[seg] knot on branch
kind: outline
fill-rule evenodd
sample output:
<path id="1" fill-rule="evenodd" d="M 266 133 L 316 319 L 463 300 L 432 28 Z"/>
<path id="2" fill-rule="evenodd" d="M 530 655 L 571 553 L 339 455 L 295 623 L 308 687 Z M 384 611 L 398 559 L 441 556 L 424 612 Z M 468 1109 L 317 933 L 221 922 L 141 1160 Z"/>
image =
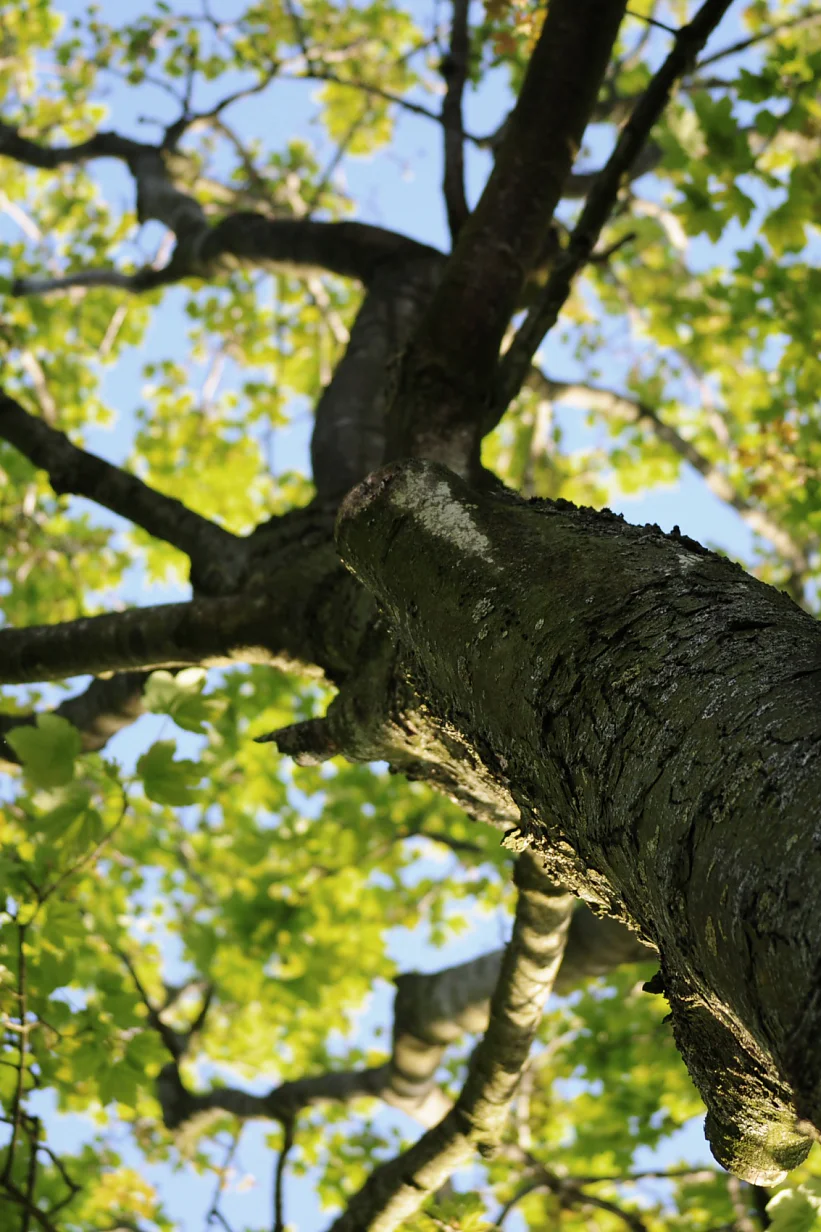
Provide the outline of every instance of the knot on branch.
<path id="1" fill-rule="evenodd" d="M 292 756 L 299 765 L 316 765 L 340 754 L 355 762 L 379 760 L 388 757 L 390 749 L 397 744 L 398 715 L 402 708 L 397 697 L 397 680 L 402 681 L 402 673 L 397 671 L 399 652 L 396 640 L 380 620 L 371 623 L 363 641 L 357 665 L 343 685 L 324 717 L 296 723 L 256 738 L 259 743 L 274 742 L 281 753 Z"/>

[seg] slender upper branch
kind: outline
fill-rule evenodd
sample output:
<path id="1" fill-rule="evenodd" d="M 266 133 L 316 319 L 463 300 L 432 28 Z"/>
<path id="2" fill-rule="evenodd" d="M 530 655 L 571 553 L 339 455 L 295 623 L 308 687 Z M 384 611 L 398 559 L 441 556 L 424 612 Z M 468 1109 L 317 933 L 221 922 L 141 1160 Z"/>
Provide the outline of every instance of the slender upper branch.
<path id="1" fill-rule="evenodd" d="M 712 492 L 737 512 L 748 526 L 763 538 L 768 540 L 783 558 L 797 579 L 805 579 L 810 569 L 807 548 L 799 543 L 765 511 L 755 506 L 739 493 L 725 473 L 671 425 L 665 422 L 654 408 L 641 400 L 628 397 L 615 391 L 583 383 L 552 380 L 532 365 L 526 379 L 526 385 L 553 401 L 575 403 L 607 414 L 626 414 L 635 422 L 649 425 L 657 438 L 669 446 L 701 475 Z"/>
<path id="2" fill-rule="evenodd" d="M 622 131 L 613 152 L 594 183 L 567 247 L 558 255 L 544 290 L 531 309 L 499 367 L 496 395 L 490 425 L 498 421 L 526 378 L 532 358 L 544 335 L 553 325 L 568 296 L 574 277 L 590 258 L 602 228 L 612 212 L 625 176 L 641 152 L 650 133 L 666 106 L 676 82 L 689 68 L 730 5 L 731 0 L 707 0 L 691 23 L 679 31 L 672 50 L 653 78 Z"/>
<path id="3" fill-rule="evenodd" d="M 140 526 L 150 534 L 180 549 L 189 557 L 196 572 L 206 583 L 211 574 L 220 574 L 221 585 L 232 591 L 237 588 L 244 563 L 243 541 L 173 498 L 157 492 L 134 475 L 72 444 L 66 435 L 25 410 L 19 403 L 0 391 L 0 437 L 13 445 L 32 462 L 46 471 L 55 493 L 83 496 Z"/>
<path id="4" fill-rule="evenodd" d="M 462 107 L 462 98 L 469 68 L 469 31 L 468 22 L 469 0 L 453 0 L 451 36 L 449 52 L 442 65 L 442 71 L 446 84 L 446 92 L 442 107 L 441 120 L 444 132 L 444 171 L 443 188 L 451 237 L 455 241 L 469 213 L 465 192 L 464 175 L 464 145 Z"/>
<path id="5" fill-rule="evenodd" d="M 821 12 L 815 7 L 802 13 L 759 31 L 754 34 L 720 49 L 709 56 L 699 61 L 696 67 L 700 70 L 710 65 L 733 55 L 738 54 L 759 43 L 776 37 L 782 32 L 810 27 L 821 22 Z"/>
<path id="6" fill-rule="evenodd" d="M 519 891 L 515 923 L 492 1002 L 488 1030 L 472 1056 L 466 1083 L 454 1107 L 438 1125 L 423 1135 L 408 1151 L 378 1167 L 332 1227 L 334 1232 L 390 1232 L 413 1214 L 439 1185 L 477 1149 L 489 1154 L 497 1144 L 547 999 L 562 959 L 573 899 L 550 882 L 540 866 L 540 858 L 526 851 L 518 860 L 515 878 Z"/>
<path id="7" fill-rule="evenodd" d="M 647 1232 L 647 1225 L 638 1213 L 614 1202 L 589 1192 L 574 1178 L 564 1177 L 535 1162 L 528 1169 L 526 1177 L 512 1197 L 502 1208 L 497 1217 L 495 1227 L 501 1229 L 506 1217 L 524 1197 L 533 1192 L 543 1189 L 555 1195 L 562 1209 L 573 1210 L 591 1208 L 605 1211 L 615 1216 L 632 1232 Z M 715 1173 L 710 1171 L 709 1176 L 714 1177 Z"/>
<path id="8" fill-rule="evenodd" d="M 543 250 L 546 233 L 577 151 L 609 59 L 625 6 L 622 0 L 552 0 L 517 103 L 507 124 L 494 167 L 479 203 L 462 230 L 433 304 L 402 365 L 393 409 L 389 453 L 390 457 L 413 456 L 436 459 L 464 475 L 478 463 L 479 423 L 502 340 L 528 272 Z"/>

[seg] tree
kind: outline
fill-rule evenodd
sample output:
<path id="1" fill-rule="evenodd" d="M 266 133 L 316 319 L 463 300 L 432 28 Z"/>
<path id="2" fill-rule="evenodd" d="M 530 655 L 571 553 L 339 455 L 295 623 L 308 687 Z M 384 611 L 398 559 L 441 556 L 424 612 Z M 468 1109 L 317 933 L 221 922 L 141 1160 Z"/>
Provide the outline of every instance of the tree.
<path id="1" fill-rule="evenodd" d="M 481 1152 L 483 1191 L 530 1226 L 671 1227 L 810 1228 L 821 1192 L 802 1162 L 821 1129 L 819 826 L 821 641 L 813 615 L 818 567 L 818 271 L 811 262 L 820 201 L 819 12 L 793 4 L 626 6 L 618 0 L 453 4 L 447 18 L 387 4 L 252 6 L 228 14 L 159 2 L 124 24 L 93 9 L 65 22 L 45 0 L 5 6 L 2 208 L 16 230 L 4 244 L 2 441 L 5 623 L 0 633 L 3 754 L 11 772 L 3 820 L 3 1220 L 22 1229 L 172 1228 L 144 1167 L 169 1158 L 218 1177 L 207 1221 L 230 1226 L 219 1195 L 246 1121 L 276 1122 L 273 1228 L 285 1229 L 284 1176 L 316 1163 L 319 1196 L 343 1209 L 334 1229 L 485 1228 L 487 1202 L 448 1179 Z M 450 252 L 362 220 L 337 170 L 388 145 L 399 115 L 421 116 L 441 136 Z M 612 495 L 675 481 L 686 465 L 754 534 L 747 571 L 675 529 L 633 525 L 603 506 Z M 98 428 L 110 418 L 105 383 L 177 304 L 189 318 L 190 350 L 150 362 L 126 457 L 105 460 Z M 390 963 L 386 932 L 426 922 L 433 943 L 516 899 L 507 947 L 423 976 Z M 666 1172 L 673 1203 L 625 1196 L 637 1145 L 656 1145 L 701 1108 L 677 1049 L 707 1109 L 706 1132 L 722 1171 L 690 1167 Z M 317 84 L 325 164 L 303 138 L 265 145 L 247 126 L 284 110 L 293 79 Z M 277 470 L 268 455 L 299 398 L 312 406 L 311 479 Z M 352 1043 L 352 1016 L 377 981 L 396 980 L 389 1049 Z M 144 140 L 130 113 L 105 118 L 101 89 L 114 79 L 164 109 L 156 139 Z M 101 1133 L 71 1152 L 50 1145 L 47 1092 L 63 1111 L 96 1110 Z M 503 72 L 516 103 L 487 138 L 467 131 L 463 99 L 494 89 Z M 394 1142 L 380 1121 L 333 1126 L 364 1100 L 392 1105 L 425 1127 L 413 1146 Z M 105 745 L 149 712 L 172 719 L 131 766 Z M 580 404 L 607 435 L 568 449 L 563 403 Z M 536 352 L 558 320 L 577 376 L 565 380 Z M 142 587 L 175 583 L 169 602 L 145 603 Z M 469 206 L 465 161 L 486 180 Z"/>

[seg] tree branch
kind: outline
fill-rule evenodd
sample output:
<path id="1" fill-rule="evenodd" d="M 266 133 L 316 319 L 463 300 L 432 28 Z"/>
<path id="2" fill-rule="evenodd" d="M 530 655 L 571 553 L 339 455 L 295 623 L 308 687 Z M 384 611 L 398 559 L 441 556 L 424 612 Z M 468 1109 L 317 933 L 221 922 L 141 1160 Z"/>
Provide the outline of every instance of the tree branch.
<path id="1" fill-rule="evenodd" d="M 394 1093 L 408 1099 L 423 1100 L 429 1093 L 445 1049 L 466 1032 L 482 1032 L 488 1028 L 491 997 L 496 986 L 505 951 L 499 949 L 465 963 L 429 974 L 409 973 L 398 975 L 394 1012 L 391 1084 Z M 572 916 L 562 961 L 554 982 L 554 991 L 564 996 L 588 978 L 604 975 L 624 963 L 653 961 L 656 953 L 616 920 L 595 916 L 585 904 L 578 903 Z"/>
<path id="2" fill-rule="evenodd" d="M 399 234 L 370 224 L 351 222 L 321 222 L 308 219 L 276 219 L 250 211 L 236 211 L 211 226 L 204 214 L 200 230 L 188 234 L 184 243 L 178 243 L 168 265 L 158 268 L 149 265 L 128 275 L 115 270 L 82 270 L 59 278 L 23 278 L 15 280 L 11 292 L 16 295 L 38 294 L 78 286 L 112 286 L 138 293 L 180 281 L 188 277 L 210 278 L 245 265 L 300 277 L 329 272 L 358 280 L 368 287 L 384 262 L 403 258 L 441 256 L 437 251 Z"/>
<path id="3" fill-rule="evenodd" d="M 446 93 L 442 104 L 441 121 L 444 132 L 444 170 L 443 187 L 449 227 L 454 244 L 469 214 L 465 192 L 464 169 L 462 98 L 469 67 L 469 0 L 452 0 L 453 11 L 449 52 L 440 68 L 446 83 Z"/>
<path id="4" fill-rule="evenodd" d="M 815 850 L 812 809 L 819 796 L 817 681 L 821 672 L 821 641 L 816 623 L 785 596 L 683 535 L 561 502 L 528 502 L 471 488 L 442 466 L 411 459 L 384 467 L 346 497 L 337 519 L 337 543 L 343 559 L 374 596 L 403 644 L 414 679 L 428 704 L 495 774 L 521 804 L 521 822 L 507 842 L 542 845 L 555 876 L 637 927 L 659 947 L 677 1044 L 708 1109 L 706 1133 L 718 1161 L 743 1179 L 772 1185 L 807 1155 L 807 1126 L 821 1126 L 818 1057 L 807 1072 L 806 1039 L 819 1018 L 815 900 L 789 900 L 787 888 Z M 778 917 L 778 944 L 759 944 L 749 905 L 768 887 L 790 905 Z M 722 952 L 702 939 L 705 905 L 727 945 Z M 789 806 L 795 815 L 789 852 L 772 844 Z M 760 749 L 766 771 L 752 777 L 749 766 Z M 716 855 L 714 818 L 720 815 L 722 861 Z M 727 871 L 747 857 L 743 879 Z M 759 839 L 753 850 L 747 841 L 751 824 Z M 691 896 L 675 898 L 685 880 Z"/>
<path id="5" fill-rule="evenodd" d="M 721 500 L 733 508 L 754 532 L 769 541 L 789 566 L 792 575 L 799 580 L 805 578 L 811 568 L 807 550 L 764 511 L 756 507 L 740 494 L 721 469 L 710 461 L 700 450 L 660 417 L 657 411 L 641 400 L 628 397 L 611 390 L 576 382 L 557 381 L 545 376 L 536 366 L 531 366 L 526 379 L 527 386 L 551 401 L 572 403 L 607 414 L 627 415 L 635 423 L 648 424 L 658 439 L 668 445 L 703 477 L 708 488 Z"/>
<path id="6" fill-rule="evenodd" d="M 274 1178 L 274 1217 L 273 1232 L 286 1232 L 286 1226 L 284 1216 L 284 1178 L 287 1159 L 295 1140 L 295 1126 L 292 1119 L 284 1125 L 283 1142 L 278 1158 Z"/>
<path id="7" fill-rule="evenodd" d="M 700 70 L 730 56 L 740 53 L 761 42 L 776 37 L 784 31 L 806 28 L 818 23 L 821 19 L 821 13 L 816 9 L 812 9 L 778 24 L 764 29 L 751 36 L 733 43 L 698 62 L 695 69 Z"/>
<path id="8" fill-rule="evenodd" d="M 335 1071 L 285 1082 L 265 1095 L 251 1095 L 238 1089 L 219 1087 L 199 1095 L 186 1090 L 176 1070 L 166 1072 L 159 1092 L 166 1126 L 175 1129 L 193 1117 L 219 1110 L 244 1118 L 268 1118 L 285 1123 L 307 1106 L 328 1100 L 347 1103 L 366 1096 L 383 1100 L 428 1128 L 440 1121 L 452 1104 L 435 1083 L 435 1075 L 446 1048 L 467 1033 L 488 1030 L 491 998 L 498 982 L 505 951 L 500 950 L 431 974 L 405 973 L 396 978 L 397 991 L 393 1009 L 393 1041 L 390 1061 L 374 1068 L 351 1071 Z M 605 974 L 624 963 L 653 961 L 656 953 L 616 920 L 595 916 L 584 903 L 577 903 L 568 929 L 567 942 L 553 989 L 564 996 L 586 979 Z"/>
<path id="9" fill-rule="evenodd" d="M 532 358 L 547 331 L 553 326 L 569 294 L 574 277 L 589 260 L 604 225 L 611 213 L 623 182 L 667 104 L 676 82 L 690 67 L 730 4 L 732 0 L 707 0 L 692 22 L 679 31 L 672 50 L 653 78 L 622 131 L 611 156 L 597 177 L 567 246 L 557 257 L 545 287 L 529 312 L 498 368 L 494 405 L 486 431 L 496 424 L 526 378 Z"/>
<path id="10" fill-rule="evenodd" d="M 531 1193 L 544 1189 L 555 1195 L 561 1208 L 570 1210 L 587 1207 L 606 1211 L 621 1220 L 631 1232 L 647 1232 L 647 1226 L 638 1212 L 626 1210 L 614 1202 L 588 1193 L 576 1178 L 559 1176 L 534 1160 L 527 1176 L 511 1198 L 501 1209 L 496 1219 L 495 1228 L 500 1229 L 509 1214 L 519 1202 Z"/>
<path id="11" fill-rule="evenodd" d="M 275 1120 L 285 1124 L 304 1108 L 328 1101 L 348 1104 L 365 1097 L 382 1098 L 387 1085 L 387 1064 L 363 1070 L 332 1071 L 284 1082 L 265 1095 L 256 1095 L 237 1088 L 217 1087 L 203 1093 L 191 1093 L 182 1083 L 176 1064 L 172 1062 L 165 1066 L 158 1079 L 157 1095 L 163 1111 L 163 1121 L 167 1128 L 174 1130 L 193 1119 L 218 1112 L 226 1112 L 242 1120 L 255 1119 Z"/>
<path id="12" fill-rule="evenodd" d="M 384 263 L 371 282 L 365 298 L 357 314 L 346 350 L 317 404 L 311 443 L 312 474 L 320 499 L 336 500 L 384 461 L 385 449 L 385 424 L 390 366 L 395 365 L 430 301 L 440 277 L 443 258 L 438 254 Z"/>
<path id="13" fill-rule="evenodd" d="M 0 392 L 0 437 L 13 445 L 34 464 L 46 471 L 55 492 L 85 497 L 136 524 L 152 535 L 178 548 L 189 557 L 201 590 L 211 593 L 215 590 L 234 591 L 240 585 L 246 562 L 245 545 L 240 538 L 191 510 L 177 499 L 161 494 L 136 477 L 72 444 L 66 435 L 32 415 L 5 393 Z"/>
<path id="14" fill-rule="evenodd" d="M 0 155 L 4 155 L 31 166 L 46 170 L 54 170 L 65 165 L 77 165 L 94 158 L 113 157 L 127 163 L 139 154 L 155 148 L 108 131 L 99 132 L 86 141 L 70 146 L 46 147 L 35 141 L 22 136 L 16 128 L 0 121 Z"/>
<path id="15" fill-rule="evenodd" d="M 60 679 L 78 675 L 178 667 L 189 665 L 226 666 L 240 662 L 277 665 L 286 670 L 310 671 L 310 664 L 297 662 L 287 648 L 291 632 L 300 640 L 296 630 L 287 629 L 281 638 L 281 617 L 287 627 L 291 615 L 269 595 L 240 595 L 229 597 L 194 599 L 187 602 L 130 609 L 47 626 L 0 630 L 0 683 L 17 684 Z"/>
<path id="16" fill-rule="evenodd" d="M 624 11 L 624 0 L 554 0 L 550 6 L 515 108 L 507 124 L 493 170 L 476 209 L 463 228 L 432 305 L 401 366 L 391 424 L 388 457 L 414 456 L 438 460 L 463 475 L 478 469 L 481 409 L 486 404 L 502 339 L 520 295 L 527 274 L 543 251 L 546 234 L 595 101 Z"/>
<path id="17" fill-rule="evenodd" d="M 94 679 L 85 691 L 59 704 L 52 712 L 72 723 L 81 734 L 83 751 L 90 752 L 102 749 L 112 736 L 135 721 L 143 713 L 142 700 L 143 691 L 149 672 L 122 672 L 108 679 Z M 0 762 L 17 764 L 20 760 L 5 739 L 5 734 L 16 727 L 36 725 L 36 714 L 0 714 Z"/>
<path id="18" fill-rule="evenodd" d="M 149 266 L 129 276 L 113 271 L 84 271 L 64 279 L 20 279 L 14 284 L 14 294 L 30 294 L 77 285 L 113 285 L 138 292 L 189 277 L 208 277 L 242 263 L 282 271 L 326 270 L 369 283 L 384 260 L 415 255 L 431 255 L 436 251 L 384 228 L 354 222 L 324 223 L 301 219 L 273 219 L 251 212 L 233 212 L 212 227 L 202 207 L 192 196 L 176 187 L 174 178 L 186 169 L 186 155 L 170 149 L 136 142 L 105 131 L 78 145 L 49 148 L 20 135 L 16 129 L 0 121 L 0 154 L 43 170 L 78 164 L 99 157 L 116 157 L 127 164 L 136 182 L 138 220 L 159 220 L 175 234 L 178 243 L 168 266 L 160 270 Z"/>
<path id="19" fill-rule="evenodd" d="M 478 1149 L 489 1155 L 497 1144 L 528 1053 L 561 960 L 573 899 L 548 881 L 539 858 L 524 852 L 517 863 L 515 878 L 519 891 L 515 923 L 492 1002 L 489 1028 L 471 1058 L 467 1081 L 456 1103 L 443 1120 L 403 1154 L 376 1168 L 333 1226 L 331 1232 L 388 1232 L 414 1213 L 437 1187 Z"/>

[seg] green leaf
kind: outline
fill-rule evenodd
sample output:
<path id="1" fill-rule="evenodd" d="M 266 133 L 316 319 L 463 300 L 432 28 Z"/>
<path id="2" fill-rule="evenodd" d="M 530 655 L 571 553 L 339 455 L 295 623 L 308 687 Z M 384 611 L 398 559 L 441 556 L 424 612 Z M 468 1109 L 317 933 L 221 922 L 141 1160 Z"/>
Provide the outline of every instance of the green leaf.
<path id="1" fill-rule="evenodd" d="M 36 787 L 47 788 L 58 787 L 68 783 L 74 775 L 74 762 L 82 748 L 80 734 L 72 724 L 57 715 L 43 714 L 38 716 L 36 727 L 28 726 L 16 728 L 9 732 L 7 738 L 23 765 L 27 777 Z"/>
<path id="2" fill-rule="evenodd" d="M 205 729 L 205 722 L 216 714 L 221 707 L 217 700 L 203 697 L 202 690 L 206 680 L 206 673 L 200 668 L 188 668 L 175 675 L 163 670 L 152 673 L 144 694 L 144 704 L 149 711 L 169 714 L 181 728 L 201 734 Z"/>
<path id="3" fill-rule="evenodd" d="M 158 741 L 138 760 L 136 770 L 142 778 L 146 796 L 157 803 L 178 807 L 194 803 L 197 797 L 194 789 L 202 776 L 201 768 L 195 763 L 187 759 L 173 760 L 176 747 L 173 741 Z"/>
<path id="4" fill-rule="evenodd" d="M 770 1226 L 772 1232 L 818 1232 L 821 1227 L 821 1181 L 813 1180 L 794 1188 L 784 1188 L 771 1199 L 766 1208 L 771 1221 Z"/>
<path id="5" fill-rule="evenodd" d="M 37 819 L 35 825 L 37 831 L 51 839 L 57 839 L 68 830 L 72 823 L 86 811 L 91 801 L 91 792 L 87 787 L 73 781 L 52 794 L 51 799 L 55 801 L 54 806 Z"/>

